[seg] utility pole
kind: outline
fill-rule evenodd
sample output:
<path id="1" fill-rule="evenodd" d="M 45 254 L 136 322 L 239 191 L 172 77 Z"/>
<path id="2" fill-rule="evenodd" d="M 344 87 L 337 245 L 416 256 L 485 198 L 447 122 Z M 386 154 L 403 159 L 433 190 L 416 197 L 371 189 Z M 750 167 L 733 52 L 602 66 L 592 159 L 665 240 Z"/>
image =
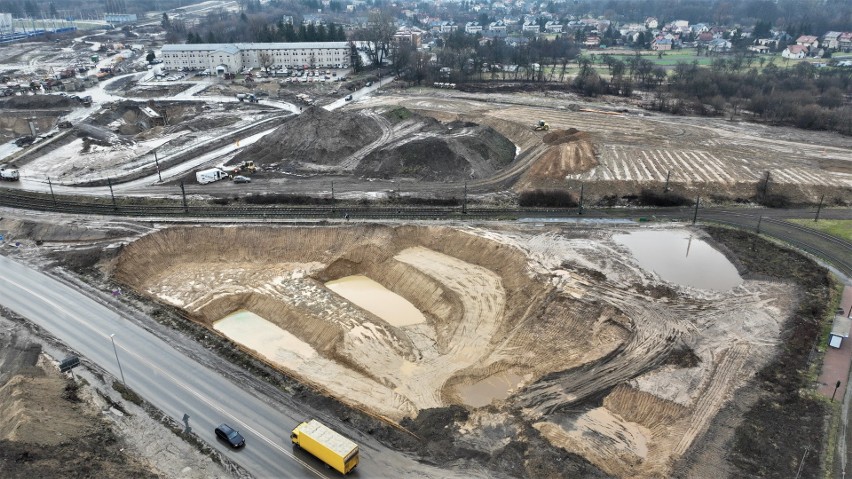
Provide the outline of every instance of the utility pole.
<path id="1" fill-rule="evenodd" d="M 768 193 L 768 189 L 770 178 L 770 171 L 767 170 L 765 176 L 763 184 L 762 199 L 765 200 Z"/>
<path id="2" fill-rule="evenodd" d="M 467 183 L 465 180 L 464 185 L 463 200 L 462 209 L 462 213 L 465 214 L 467 213 L 466 209 L 467 195 Z"/>
<path id="3" fill-rule="evenodd" d="M 700 201 L 700 194 L 696 199 L 694 213 L 692 224 L 693 222 L 693 226 L 697 221 L 698 210 Z"/>
<path id="4" fill-rule="evenodd" d="M 160 167 L 159 166 L 157 153 L 158 152 L 154 151 L 155 162 L 159 180 L 159 182 L 162 182 L 163 181 L 161 175 Z"/>
<path id="5" fill-rule="evenodd" d="M 823 204 L 824 196 L 825 196 L 824 193 L 821 197 L 816 213 L 815 217 L 814 222 L 817 222 L 819 218 L 820 211 Z"/>
<path id="6" fill-rule="evenodd" d="M 49 176 L 48 178 L 48 182 L 51 194 L 53 201 L 54 206 L 56 206 L 57 203 L 56 200 L 52 186 L 52 183 Z"/>
<path id="7" fill-rule="evenodd" d="M 113 208 L 117 211 L 116 199 L 115 198 L 110 178 L 108 178 L 108 184 L 110 191 L 112 199 Z"/>
<path id="8" fill-rule="evenodd" d="M 760 233 L 760 229 L 762 220 L 762 214 L 759 218 L 757 225 L 756 232 L 759 236 Z"/>
<path id="9" fill-rule="evenodd" d="M 578 214 L 581 215 L 583 214 L 583 210 L 584 192 L 584 183 L 581 182 L 581 187 L 579 201 L 579 205 Z"/>
<path id="10" fill-rule="evenodd" d="M 331 185 L 331 195 L 332 203 L 334 203 L 335 199 L 334 187 L 334 183 L 332 180 Z"/>
<path id="11" fill-rule="evenodd" d="M 114 350 L 115 355 L 118 365 L 120 372 L 122 383 L 122 384 L 126 386 L 126 382 L 124 377 L 119 358 L 117 354 L 117 350 L 114 339 L 115 334 L 111 334 L 110 337 Z"/>
<path id="12" fill-rule="evenodd" d="M 669 191 L 669 183 L 671 172 L 671 170 L 669 170 L 668 169 L 663 192 L 665 193 Z"/>
<path id="13" fill-rule="evenodd" d="M 180 189 L 181 187 L 183 202 L 184 210 L 188 215 L 188 209 L 184 184 L 184 180 L 181 180 L 180 185 Z"/>

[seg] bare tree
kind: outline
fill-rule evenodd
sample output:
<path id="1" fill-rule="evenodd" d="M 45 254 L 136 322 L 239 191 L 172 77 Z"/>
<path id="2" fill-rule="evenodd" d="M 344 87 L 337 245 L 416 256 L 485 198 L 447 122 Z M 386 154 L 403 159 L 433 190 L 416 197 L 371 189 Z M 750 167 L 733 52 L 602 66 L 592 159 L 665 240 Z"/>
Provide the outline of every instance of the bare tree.
<path id="1" fill-rule="evenodd" d="M 368 21 L 368 27 L 360 32 L 360 37 L 367 41 L 366 46 L 368 54 L 375 65 L 379 68 L 388 54 L 396 32 L 396 28 L 393 17 L 388 13 L 384 11 L 378 11 L 370 14 Z"/>
<path id="2" fill-rule="evenodd" d="M 272 55 L 268 52 L 263 51 L 258 53 L 258 60 L 262 68 L 265 69 L 266 73 L 269 73 L 269 68 L 273 65 L 274 59 Z"/>

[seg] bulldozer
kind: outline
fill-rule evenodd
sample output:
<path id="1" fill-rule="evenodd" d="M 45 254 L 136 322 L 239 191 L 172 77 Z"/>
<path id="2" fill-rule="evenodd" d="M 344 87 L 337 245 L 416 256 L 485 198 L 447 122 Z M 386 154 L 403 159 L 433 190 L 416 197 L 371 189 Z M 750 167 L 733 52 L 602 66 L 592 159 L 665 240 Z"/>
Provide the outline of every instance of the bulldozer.
<path id="1" fill-rule="evenodd" d="M 550 128 L 548 123 L 543 120 L 539 120 L 537 124 L 537 125 L 534 126 L 534 131 L 549 131 Z"/>
<path id="2" fill-rule="evenodd" d="M 232 177 L 241 173 L 255 173 L 257 170 L 257 168 L 253 161 L 244 161 L 236 165 L 228 166 L 227 173 Z"/>

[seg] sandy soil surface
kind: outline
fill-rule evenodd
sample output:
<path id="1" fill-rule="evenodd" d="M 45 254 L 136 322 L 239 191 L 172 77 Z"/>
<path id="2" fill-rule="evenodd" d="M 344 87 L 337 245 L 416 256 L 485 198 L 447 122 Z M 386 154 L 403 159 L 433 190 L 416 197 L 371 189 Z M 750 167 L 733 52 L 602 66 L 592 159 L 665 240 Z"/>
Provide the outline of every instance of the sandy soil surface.
<path id="1" fill-rule="evenodd" d="M 852 140 L 839 135 L 809 132 L 715 119 L 676 117 L 650 114 L 634 109 L 615 115 L 594 111 L 595 104 L 579 103 L 575 97 L 555 92 L 544 94 L 482 94 L 413 89 L 406 95 L 382 95 L 360 102 L 360 106 L 371 108 L 381 105 L 400 105 L 446 121 L 462 118 L 474 118 L 478 123 L 491 124 L 518 146 L 523 154 L 508 170 L 525 169 L 548 152 L 542 141 L 544 133 L 518 135 L 519 131 L 530 130 L 540 120 L 546 120 L 552 129 L 576 129 L 589 136 L 595 152 L 597 166 L 570 171 L 563 168 L 563 179 L 576 182 L 596 182 L 616 193 L 631 184 L 660 184 L 669 176 L 671 184 L 690 190 L 747 197 L 754 194 L 754 185 L 770 172 L 771 182 L 789 194 L 814 200 L 819 198 L 819 192 L 830 191 L 848 200 L 852 186 Z M 546 186 L 554 179 L 545 169 L 535 177 L 526 176 L 515 188 Z M 503 177 L 499 174 L 483 183 L 491 183 Z"/>
<path id="2" fill-rule="evenodd" d="M 234 311 L 249 310 L 277 328 L 275 348 L 263 348 L 265 360 L 346 402 L 392 420 L 414 417 L 431 408 L 465 405 L 465 391 L 495 377 L 520 377 L 477 420 L 500 411 L 518 411 L 550 444 L 576 454 L 607 473 L 622 477 L 661 477 L 671 472 L 671 467 L 707 429 L 717 412 L 773 355 L 779 343 L 781 324 L 790 312 L 792 286 L 751 279 L 728 291 L 718 292 L 663 283 L 655 274 L 641 269 L 622 245 L 612 240 L 613 231 L 510 227 L 491 228 L 350 226 L 334 228 L 171 228 L 152 233 L 126 247 L 111 269 L 115 279 L 160 301 L 182 308 L 207 327 Z M 325 281 L 362 273 L 410 301 L 426 315 L 427 323 L 396 327 L 328 290 Z M 462 427 L 467 441 L 494 443 L 494 435 L 472 425 Z M 255 345 L 271 332 L 259 336 L 243 331 Z M 603 395 L 603 405 L 588 400 Z"/>

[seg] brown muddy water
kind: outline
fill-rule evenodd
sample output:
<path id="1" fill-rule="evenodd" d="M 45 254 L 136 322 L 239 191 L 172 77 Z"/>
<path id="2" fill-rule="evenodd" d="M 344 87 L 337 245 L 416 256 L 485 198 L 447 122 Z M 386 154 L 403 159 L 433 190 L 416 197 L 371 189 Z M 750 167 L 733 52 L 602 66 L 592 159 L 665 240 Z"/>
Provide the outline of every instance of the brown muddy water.
<path id="1" fill-rule="evenodd" d="M 312 346 L 271 322 L 251 312 L 242 310 L 231 314 L 213 324 L 214 329 L 220 332 L 230 339 L 251 349 L 262 355 L 271 361 L 281 364 L 287 364 L 290 360 L 301 359 L 310 359 L 318 354 Z"/>
<path id="2" fill-rule="evenodd" d="M 387 289 L 379 283 L 363 275 L 355 275 L 345 277 L 326 283 L 326 287 L 361 308 L 374 314 L 391 325 L 399 327 L 422 323 L 426 321 L 424 315 L 406 299 Z"/>
<path id="3" fill-rule="evenodd" d="M 489 404 L 496 400 L 502 400 L 507 398 L 512 390 L 516 388 L 522 383 L 522 376 L 507 371 L 497 373 L 475 383 L 457 386 L 456 391 L 464 403 L 473 407 L 481 407 Z"/>
<path id="4" fill-rule="evenodd" d="M 692 233 L 684 230 L 654 230 L 652 231 L 636 231 L 626 234 L 613 235 L 613 239 L 618 243 L 628 248 L 640 267 L 648 271 L 653 271 L 663 280 L 680 285 L 715 291 L 727 291 L 743 282 L 733 264 L 720 252 L 704 241 L 695 237 Z"/>

